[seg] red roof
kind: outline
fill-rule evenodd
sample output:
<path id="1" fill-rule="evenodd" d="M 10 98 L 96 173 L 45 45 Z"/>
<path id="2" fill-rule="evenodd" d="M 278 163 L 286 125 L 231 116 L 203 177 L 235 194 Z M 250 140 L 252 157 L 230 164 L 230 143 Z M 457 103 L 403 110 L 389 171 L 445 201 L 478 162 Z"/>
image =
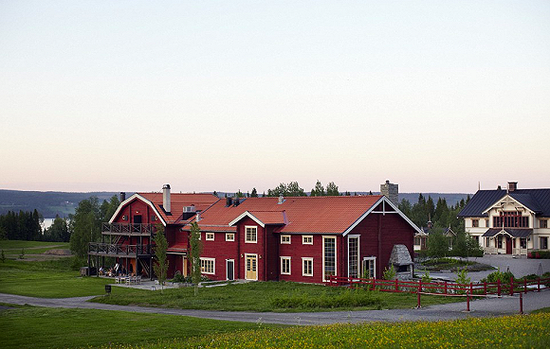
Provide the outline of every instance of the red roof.
<path id="1" fill-rule="evenodd" d="M 167 252 L 186 252 L 187 250 L 187 245 L 182 243 L 178 243 L 171 245 L 167 248 Z"/>
<path id="2" fill-rule="evenodd" d="M 225 199 L 218 201 L 208 209 L 201 213 L 201 219 L 199 223 L 201 230 L 220 231 L 232 231 L 236 229 L 227 230 L 229 223 L 247 211 L 264 224 L 285 224 L 274 231 L 282 233 L 343 233 L 352 225 L 377 202 L 383 197 L 378 195 L 368 195 L 370 196 L 308 197 L 291 197 L 285 198 L 284 203 L 278 204 L 279 198 L 275 197 L 248 198 L 239 205 L 226 207 Z"/>
<path id="3" fill-rule="evenodd" d="M 162 207 L 163 201 L 163 193 L 137 193 L 137 194 L 153 203 L 153 204 L 162 217 L 162 219 L 168 224 L 178 223 L 182 217 L 184 207 L 194 205 L 197 211 L 203 211 L 220 199 L 212 194 L 200 194 L 178 193 L 171 193 L 170 197 L 171 205 L 171 214 L 167 214 Z"/>

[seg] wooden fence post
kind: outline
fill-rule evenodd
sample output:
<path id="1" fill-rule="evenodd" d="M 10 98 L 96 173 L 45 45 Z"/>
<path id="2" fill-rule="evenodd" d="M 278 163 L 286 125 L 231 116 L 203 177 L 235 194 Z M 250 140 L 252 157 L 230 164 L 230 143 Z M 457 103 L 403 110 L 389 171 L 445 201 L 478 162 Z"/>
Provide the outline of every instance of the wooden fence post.
<path id="1" fill-rule="evenodd" d="M 395 291 L 398 292 L 399 291 L 398 280 L 396 277 L 395 284 Z"/>
<path id="2" fill-rule="evenodd" d="M 488 282 L 484 281 L 484 295 L 487 295 L 487 283 Z"/>
<path id="3" fill-rule="evenodd" d="M 540 288 L 541 290 L 540 285 L 540 276 L 537 281 L 537 284 L 538 292 L 540 292 Z"/>
<path id="4" fill-rule="evenodd" d="M 513 296 L 514 292 L 514 280 L 512 276 L 510 279 L 510 295 Z"/>
<path id="5" fill-rule="evenodd" d="M 500 298 L 501 295 L 501 283 L 500 279 L 497 279 L 497 293 Z"/>
<path id="6" fill-rule="evenodd" d="M 420 280 L 417 293 L 417 308 L 420 309 L 421 307 L 421 298 L 422 284 L 422 280 Z"/>
<path id="7" fill-rule="evenodd" d="M 523 299 L 522 295 L 523 295 L 520 291 L 520 314 L 523 314 Z"/>
<path id="8" fill-rule="evenodd" d="M 447 295 L 448 293 L 448 287 L 446 279 L 444 282 L 444 294 Z"/>

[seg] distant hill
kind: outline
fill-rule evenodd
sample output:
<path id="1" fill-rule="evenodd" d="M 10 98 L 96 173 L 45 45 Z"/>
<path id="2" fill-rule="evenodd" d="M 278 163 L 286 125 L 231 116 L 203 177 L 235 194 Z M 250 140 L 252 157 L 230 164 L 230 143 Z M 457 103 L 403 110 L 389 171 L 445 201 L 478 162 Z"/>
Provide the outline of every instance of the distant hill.
<path id="1" fill-rule="evenodd" d="M 0 189 L 0 214 L 4 214 L 10 211 L 32 211 L 35 209 L 46 218 L 52 218 L 57 215 L 64 217 L 74 213 L 75 209 L 79 202 L 92 196 L 96 197 L 101 201 L 108 200 L 114 195 L 120 194 L 116 192 L 88 192 L 84 193 L 62 192 L 53 192 L 6 190 Z M 467 195 L 473 194 L 453 193 L 421 193 L 426 197 L 431 196 L 435 203 L 441 197 L 446 199 L 448 205 L 454 205 L 462 199 L 466 199 Z M 399 193 L 399 200 L 406 199 L 412 204 L 416 203 L 418 199 L 419 193 Z M 232 193 L 218 192 L 218 196 L 222 198 L 226 195 L 235 195 Z M 370 192 L 356 192 L 360 195 L 366 195 Z M 126 193 L 127 198 L 133 193 Z M 372 194 L 379 194 L 377 191 Z"/>
<path id="2" fill-rule="evenodd" d="M 58 215 L 62 217 L 66 217 L 70 214 L 74 213 L 75 209 L 79 202 L 92 196 L 96 197 L 101 201 L 106 200 L 119 193 L 111 192 L 93 192 L 83 193 L 61 192 L 22 191 L 14 190 L 6 190 L 0 189 L 0 214 L 4 214 L 10 211 L 32 211 L 35 209 L 46 218 L 52 218 Z"/>

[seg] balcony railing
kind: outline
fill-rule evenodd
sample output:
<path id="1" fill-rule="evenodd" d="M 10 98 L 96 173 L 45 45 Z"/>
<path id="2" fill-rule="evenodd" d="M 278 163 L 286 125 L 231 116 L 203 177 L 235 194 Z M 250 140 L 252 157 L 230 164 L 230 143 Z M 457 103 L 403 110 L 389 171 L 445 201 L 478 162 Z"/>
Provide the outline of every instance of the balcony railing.
<path id="1" fill-rule="evenodd" d="M 124 245 L 116 244 L 100 243 L 93 242 L 89 243 L 88 254 L 93 255 L 116 256 L 130 256 L 151 255 L 152 248 L 152 244 L 138 245 Z"/>
<path id="2" fill-rule="evenodd" d="M 150 236 L 157 230 L 153 224 L 131 223 L 102 223 L 102 230 L 103 234 L 108 235 L 116 235 L 139 236 Z"/>

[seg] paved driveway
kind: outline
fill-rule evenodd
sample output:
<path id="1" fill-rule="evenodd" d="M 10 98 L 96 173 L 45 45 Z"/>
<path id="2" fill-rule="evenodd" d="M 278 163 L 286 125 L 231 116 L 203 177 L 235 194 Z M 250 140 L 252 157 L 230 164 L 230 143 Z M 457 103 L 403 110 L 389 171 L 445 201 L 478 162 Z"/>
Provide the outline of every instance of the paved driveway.
<path id="1" fill-rule="evenodd" d="M 470 317 L 482 317 L 519 314 L 519 296 L 477 300 L 471 303 L 470 312 L 466 312 L 466 302 L 431 306 L 419 309 L 397 309 L 387 310 L 353 311 L 285 313 L 227 312 L 219 311 L 187 310 L 131 306 L 122 306 L 87 302 L 91 297 L 85 297 L 54 299 L 39 298 L 5 294 L 0 294 L 0 303 L 48 307 L 92 309 L 167 314 L 232 321 L 257 322 L 294 325 L 316 325 L 338 323 L 354 323 L 374 321 L 432 321 L 462 319 Z M 546 290 L 539 292 L 531 292 L 524 296 L 524 311 L 528 312 L 545 307 L 550 307 L 550 290 Z"/>
<path id="2" fill-rule="evenodd" d="M 515 277 L 522 277 L 526 275 L 550 272 L 550 259 L 538 259 L 514 258 L 510 255 L 489 255 L 482 257 L 472 257 L 467 259 L 477 262 L 490 265 L 503 271 L 509 270 L 513 273 Z M 488 271 L 471 272 L 468 275 L 473 283 L 481 280 L 494 271 L 493 269 Z M 456 273 L 444 272 L 430 272 L 430 276 L 448 278 L 454 280 L 456 277 Z M 417 274 L 421 274 L 421 272 L 417 270 Z"/>

